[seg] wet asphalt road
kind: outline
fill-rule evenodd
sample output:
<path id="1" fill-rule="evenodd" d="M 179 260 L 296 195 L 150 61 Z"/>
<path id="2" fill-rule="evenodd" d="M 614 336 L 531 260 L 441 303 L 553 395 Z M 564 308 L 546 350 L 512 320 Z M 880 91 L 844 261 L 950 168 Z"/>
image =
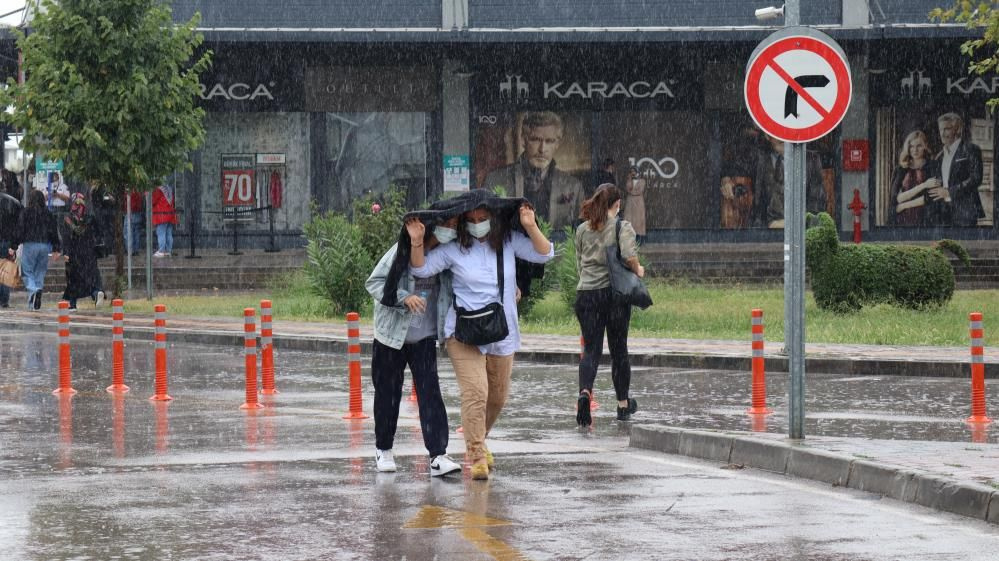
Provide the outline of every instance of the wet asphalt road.
<path id="1" fill-rule="evenodd" d="M 278 352 L 278 394 L 266 408 L 252 415 L 238 409 L 244 398 L 241 349 L 170 346 L 170 404 L 151 404 L 152 345 L 128 341 L 126 382 L 134 389 L 119 399 L 103 391 L 110 382 L 110 350 L 106 340 L 74 339 L 74 387 L 81 392 L 70 400 L 53 396 L 58 360 L 55 336 L 0 332 L 0 560 L 123 559 L 716 559 L 765 560 L 996 559 L 999 529 L 982 523 L 860 493 L 750 470 L 727 470 L 718 464 L 628 449 L 628 425 L 614 422 L 609 373 L 600 372 L 595 428 L 582 432 L 573 427 L 574 368 L 517 365 L 512 397 L 489 442 L 499 464 L 495 478 L 487 483 L 461 478 L 429 479 L 414 403 L 404 400 L 395 449 L 401 470 L 394 475 L 373 472 L 373 421 L 342 421 L 347 405 L 347 367 L 341 356 Z M 810 376 L 807 434 L 966 441 L 967 381 L 951 379 L 845 378 Z M 747 429 L 748 374 L 648 369 L 635 371 L 632 388 L 642 407 L 635 420 L 698 427 Z M 446 359 L 441 361 L 443 389 L 453 430 L 458 426 L 457 386 Z M 768 422 L 770 432 L 785 432 L 783 381 L 772 376 L 770 405 L 779 411 Z M 449 452 L 461 461 L 462 437 L 452 432 Z M 365 410 L 370 413 L 371 386 L 365 381 Z"/>

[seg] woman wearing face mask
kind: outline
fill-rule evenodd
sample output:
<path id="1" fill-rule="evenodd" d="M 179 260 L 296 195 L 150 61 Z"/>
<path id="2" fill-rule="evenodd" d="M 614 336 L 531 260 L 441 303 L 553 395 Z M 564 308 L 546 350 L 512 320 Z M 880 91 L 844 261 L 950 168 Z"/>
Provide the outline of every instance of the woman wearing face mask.
<path id="1" fill-rule="evenodd" d="M 621 191 L 612 184 L 603 184 L 582 205 L 580 217 L 584 222 L 576 229 L 575 244 L 578 276 L 575 312 L 580 325 L 584 343 L 583 355 L 579 367 L 579 390 L 576 419 L 579 426 L 588 427 L 591 423 L 590 405 L 593 385 L 602 353 L 605 331 L 612 360 L 612 378 L 617 400 L 617 419 L 626 422 L 637 409 L 637 401 L 629 396 L 631 374 L 627 343 L 631 311 L 631 305 L 613 302 L 610 284 L 610 275 L 606 259 L 606 248 L 618 242 L 622 257 L 630 268 L 640 277 L 644 277 L 644 267 L 639 263 L 635 230 L 628 221 L 621 220 L 620 236 L 615 233 L 621 204 Z"/>
<path id="2" fill-rule="evenodd" d="M 501 411 L 508 394 L 514 355 L 520 344 L 516 295 L 515 259 L 519 258 L 532 263 L 545 263 L 554 257 L 554 247 L 538 228 L 533 208 L 523 199 L 499 199 L 482 192 L 472 192 L 468 196 L 472 205 L 459 222 L 457 243 L 441 246 L 425 255 L 422 242 L 424 226 L 418 219 L 408 220 L 406 226 L 412 243 L 410 259 L 412 273 L 418 278 L 432 276 L 448 269 L 452 272 L 454 295 L 453 306 L 448 310 L 444 330 L 447 351 L 455 371 L 461 394 L 461 417 L 466 445 L 466 457 L 470 460 L 472 479 L 488 480 L 491 455 L 485 445 L 485 439 Z M 504 339 L 484 345 L 472 345 L 461 342 L 455 337 L 456 315 L 455 306 L 468 310 L 478 310 L 500 301 L 509 331 Z M 497 264 L 500 251 L 502 256 L 503 294 L 499 291 Z M 526 235 L 509 227 L 513 220 L 518 220 Z"/>
<path id="3" fill-rule="evenodd" d="M 376 441 L 376 469 L 380 472 L 395 472 L 396 466 L 392 451 L 400 407 L 405 367 L 409 366 L 416 391 L 424 443 L 430 457 L 430 476 L 437 477 L 460 471 L 462 467 L 445 454 L 448 443 L 448 425 L 446 409 L 441 395 L 437 367 L 436 344 L 442 333 L 446 314 L 451 302 L 451 280 L 448 272 L 426 278 L 415 278 L 406 271 L 391 285 L 397 292 L 394 306 L 387 306 L 382 303 L 386 285 L 398 253 L 396 243 L 383 256 L 366 282 L 366 288 L 374 299 L 374 337 L 371 372 L 374 389 L 374 414 Z M 435 227 L 432 235 L 424 242 L 430 248 L 453 241 L 457 236 L 458 217 L 454 216 Z"/>

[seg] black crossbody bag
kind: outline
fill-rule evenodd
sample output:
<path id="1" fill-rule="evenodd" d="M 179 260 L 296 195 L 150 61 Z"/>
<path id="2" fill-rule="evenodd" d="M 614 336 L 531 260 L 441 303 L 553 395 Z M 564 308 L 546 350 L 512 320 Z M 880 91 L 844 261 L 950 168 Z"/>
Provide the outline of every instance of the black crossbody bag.
<path id="1" fill-rule="evenodd" d="M 456 340 L 465 344 L 477 346 L 489 344 L 503 340 L 508 336 L 509 331 L 503 306 L 504 290 L 504 278 L 503 255 L 502 246 L 497 253 L 497 273 L 499 289 L 500 301 L 489 304 L 481 309 L 469 310 L 457 306 L 456 296 L 453 296 L 453 304 L 456 314 L 456 322 L 454 336 Z"/>

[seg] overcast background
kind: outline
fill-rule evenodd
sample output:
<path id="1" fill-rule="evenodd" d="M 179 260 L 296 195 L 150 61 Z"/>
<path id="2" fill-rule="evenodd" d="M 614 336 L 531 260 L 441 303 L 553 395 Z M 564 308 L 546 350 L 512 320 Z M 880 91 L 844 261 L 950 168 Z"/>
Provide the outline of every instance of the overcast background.
<path id="1" fill-rule="evenodd" d="M 0 15 L 24 6 L 26 2 L 23 0 L 0 0 Z M 0 23 L 11 25 L 18 25 L 21 23 L 23 12 L 19 12 L 10 16 L 0 19 Z"/>

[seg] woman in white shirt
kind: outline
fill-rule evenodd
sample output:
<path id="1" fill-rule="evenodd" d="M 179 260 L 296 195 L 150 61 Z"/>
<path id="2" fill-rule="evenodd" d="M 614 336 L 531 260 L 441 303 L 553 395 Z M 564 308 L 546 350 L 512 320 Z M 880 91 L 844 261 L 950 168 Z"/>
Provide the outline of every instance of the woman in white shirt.
<path id="1" fill-rule="evenodd" d="M 475 201 L 475 206 L 463 214 L 459 222 L 457 243 L 443 245 L 425 255 L 423 250 L 424 226 L 418 219 L 408 219 L 406 226 L 411 242 L 410 266 L 412 274 L 419 278 L 431 277 L 445 270 L 452 271 L 454 299 L 445 321 L 444 332 L 446 347 L 454 369 L 461 393 L 461 415 L 467 456 L 470 460 L 472 479 L 488 480 L 492 456 L 485 445 L 485 439 L 500 413 L 508 395 L 514 354 L 519 349 L 520 339 L 516 298 L 516 258 L 535 263 L 545 263 L 554 257 L 554 247 L 538 228 L 533 207 L 523 199 L 505 199 L 492 197 L 483 192 L 472 192 L 467 196 Z M 456 306 L 466 310 L 476 310 L 501 301 L 508 330 L 507 337 L 481 346 L 462 343 L 455 336 Z M 498 252 L 502 252 L 503 276 L 503 294 L 499 295 L 499 285 L 497 272 Z M 515 220 L 527 234 L 512 229 Z"/>

